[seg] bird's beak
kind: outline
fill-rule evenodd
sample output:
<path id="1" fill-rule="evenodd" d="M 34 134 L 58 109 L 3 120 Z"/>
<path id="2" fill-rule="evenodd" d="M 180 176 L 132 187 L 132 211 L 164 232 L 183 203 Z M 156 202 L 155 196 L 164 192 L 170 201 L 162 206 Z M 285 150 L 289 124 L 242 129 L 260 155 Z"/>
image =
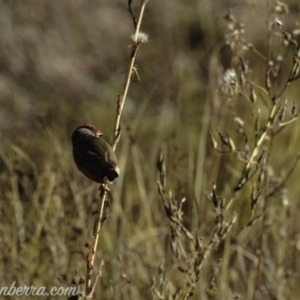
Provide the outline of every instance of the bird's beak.
<path id="1" fill-rule="evenodd" d="M 100 132 L 96 132 L 96 135 L 98 138 L 103 136 L 104 134 L 103 133 L 99 131 Z"/>

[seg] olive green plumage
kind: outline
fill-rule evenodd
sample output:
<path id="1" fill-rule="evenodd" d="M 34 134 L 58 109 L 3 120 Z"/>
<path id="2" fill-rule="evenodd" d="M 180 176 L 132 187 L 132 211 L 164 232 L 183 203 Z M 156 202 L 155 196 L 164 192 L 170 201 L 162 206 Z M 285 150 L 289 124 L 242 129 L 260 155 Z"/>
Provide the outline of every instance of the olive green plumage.
<path id="1" fill-rule="evenodd" d="M 112 182 L 117 178 L 119 174 L 119 170 L 118 163 L 116 156 L 110 145 L 102 138 L 103 134 L 99 129 L 92 125 L 88 124 L 77 128 L 72 135 L 73 150 L 73 154 L 74 160 L 79 170 L 86 176 L 90 179 L 96 182 L 101 183 L 108 183 Z"/>

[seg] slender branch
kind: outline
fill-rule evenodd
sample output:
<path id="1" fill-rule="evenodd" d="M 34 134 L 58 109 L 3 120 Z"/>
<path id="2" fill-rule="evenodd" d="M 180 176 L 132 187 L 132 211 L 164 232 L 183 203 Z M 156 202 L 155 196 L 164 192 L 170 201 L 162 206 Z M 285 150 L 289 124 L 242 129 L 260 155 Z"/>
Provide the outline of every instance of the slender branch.
<path id="1" fill-rule="evenodd" d="M 129 11 L 133 19 L 135 28 L 134 41 L 132 48 L 128 70 L 122 93 L 118 97 L 116 113 L 114 127 L 112 147 L 114 152 L 119 141 L 121 132 L 120 123 L 122 112 L 132 76 L 134 68 L 134 64 L 137 54 L 139 48 L 142 43 L 138 38 L 139 36 L 141 23 L 145 8 L 145 6 L 148 0 L 142 0 L 138 20 L 135 24 L 135 18 L 133 15 L 131 8 L 131 2 L 133 1 L 128 1 Z M 105 220 L 105 205 L 108 187 L 105 185 L 100 185 L 100 193 L 99 208 L 97 213 L 97 217 L 95 221 L 93 236 L 93 241 L 88 247 L 89 250 L 87 258 L 87 270 L 86 281 L 85 294 L 86 299 L 92 299 L 95 286 L 92 285 L 92 281 L 91 279 L 93 272 L 95 257 L 99 238 L 99 234 L 103 223 Z"/>
<path id="2" fill-rule="evenodd" d="M 94 264 L 96 251 L 99 238 L 99 234 L 103 223 L 104 221 L 104 210 L 107 192 L 107 190 L 106 186 L 102 185 L 101 185 L 99 189 L 100 191 L 100 195 L 99 208 L 97 212 L 97 217 L 95 221 L 94 229 L 93 234 L 93 239 L 92 244 L 88 245 L 87 244 L 89 251 L 87 257 L 87 267 L 86 284 L 85 293 L 86 297 L 90 294 L 92 282 L 91 277 L 93 273 Z"/>
<path id="3" fill-rule="evenodd" d="M 141 23 L 145 8 L 146 4 L 149 0 L 142 0 L 139 15 L 134 35 L 134 43 L 132 46 L 132 50 L 128 69 L 127 74 L 122 93 L 118 96 L 116 115 L 115 119 L 112 146 L 113 150 L 115 150 L 118 142 L 118 139 L 120 131 L 120 121 L 122 112 L 127 95 L 132 76 L 134 67 L 134 65 L 138 50 L 141 43 L 138 39 Z"/>

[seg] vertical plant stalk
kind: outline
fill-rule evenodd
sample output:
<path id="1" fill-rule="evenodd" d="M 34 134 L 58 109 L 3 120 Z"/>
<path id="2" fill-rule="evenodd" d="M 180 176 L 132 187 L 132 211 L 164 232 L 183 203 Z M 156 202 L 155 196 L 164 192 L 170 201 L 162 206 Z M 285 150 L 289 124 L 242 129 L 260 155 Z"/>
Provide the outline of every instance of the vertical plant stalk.
<path id="1" fill-rule="evenodd" d="M 133 18 L 135 28 L 134 39 L 133 37 L 134 42 L 131 53 L 129 65 L 126 78 L 122 92 L 118 97 L 116 113 L 115 121 L 114 126 L 112 148 L 114 152 L 119 141 L 121 131 L 120 124 L 121 117 L 125 101 L 129 88 L 133 72 L 134 72 L 134 64 L 137 54 L 139 48 L 142 43 L 139 39 L 140 27 L 146 4 L 147 4 L 148 0 L 142 0 L 137 23 L 135 21 L 131 8 L 131 2 L 129 2 L 129 10 Z M 87 273 L 86 277 L 85 298 L 88 299 L 92 299 L 95 286 L 96 280 L 92 287 L 92 280 L 91 278 L 93 273 L 95 258 L 99 238 L 99 234 L 102 227 L 102 225 L 105 220 L 105 205 L 108 188 L 107 185 L 100 185 L 100 193 L 99 208 L 95 222 L 93 236 L 93 240 L 91 245 L 87 245 L 89 250 L 87 258 Z"/>
<path id="2" fill-rule="evenodd" d="M 117 106 L 114 127 L 113 136 L 112 149 L 115 151 L 117 144 L 119 140 L 121 130 L 120 126 L 120 122 L 123 109 L 129 88 L 132 76 L 134 69 L 134 64 L 137 54 L 139 48 L 142 43 L 138 38 L 139 36 L 141 23 L 145 8 L 146 4 L 147 4 L 148 0 L 142 0 L 139 14 L 137 23 L 136 23 L 134 36 L 133 41 L 134 39 L 134 44 L 132 45 L 132 49 L 130 57 L 130 60 L 126 77 L 122 93 L 118 96 Z M 131 7 L 130 10 L 131 12 Z"/>
<path id="3" fill-rule="evenodd" d="M 100 195 L 99 208 L 97 212 L 97 217 L 95 221 L 94 227 L 92 244 L 88 245 L 87 246 L 89 251 L 87 257 L 87 265 L 86 284 L 85 291 L 86 299 L 92 299 L 93 293 L 92 295 L 92 291 L 95 289 L 91 287 L 92 283 L 91 277 L 92 277 L 94 265 L 96 251 L 99 238 L 99 234 L 103 223 L 105 219 L 104 216 L 104 208 L 106 199 L 107 191 L 107 187 L 103 185 L 101 185 L 99 189 L 100 191 Z"/>

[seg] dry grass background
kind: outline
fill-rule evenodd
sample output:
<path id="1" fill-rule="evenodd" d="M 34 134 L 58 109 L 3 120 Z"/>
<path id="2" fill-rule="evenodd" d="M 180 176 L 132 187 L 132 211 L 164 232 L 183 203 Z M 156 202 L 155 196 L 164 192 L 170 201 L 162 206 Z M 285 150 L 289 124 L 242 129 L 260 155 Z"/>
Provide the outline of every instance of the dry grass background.
<path id="1" fill-rule="evenodd" d="M 269 24 L 277 17 L 283 22 L 285 30 L 291 31 L 298 28 L 300 6 L 296 0 L 286 1 L 290 11 L 280 14 L 275 8 L 286 8 L 276 1 L 223 1 L 213 0 L 165 1 L 149 0 L 141 29 L 150 35 L 148 44 L 142 47 L 138 56 L 139 82 L 136 77 L 131 85 L 122 120 L 123 133 L 116 152 L 120 162 L 121 176 L 111 188 L 111 218 L 104 225 L 100 238 L 97 261 L 104 260 L 103 275 L 97 287 L 96 299 L 159 299 L 156 290 L 169 300 L 186 279 L 186 275 L 178 270 L 178 262 L 170 248 L 170 227 L 158 192 L 156 163 L 161 148 L 165 155 L 167 178 L 166 194 L 171 191 L 178 201 L 185 197 L 183 223 L 195 237 L 197 231 L 205 246 L 210 240 L 216 224 L 216 211 L 205 195 L 216 182 L 218 195 L 228 201 L 244 165 L 230 154 L 222 155 L 214 151 L 210 144 L 208 131 L 227 133 L 242 147 L 244 142 L 237 133 L 236 116 L 245 122 L 244 129 L 253 148 L 256 108 L 261 107 L 262 124 L 267 116 L 267 97 L 257 89 L 257 105 L 253 105 L 241 96 L 228 97 L 218 91 L 225 69 L 232 68 L 239 70 L 237 55 L 224 44 L 229 32 L 228 23 L 224 18 L 229 9 L 236 18 L 244 23 L 245 38 L 267 57 L 283 51 L 284 61 L 275 89 L 279 90 L 289 73 L 294 52 L 270 35 Z M 98 186 L 84 177 L 76 168 L 72 158 L 70 136 L 77 126 L 92 122 L 105 133 L 107 140 L 111 138 L 117 98 L 121 91 L 130 51 L 133 28 L 126 1 L 43 1 L 25 1 L 1 0 L 0 5 L 0 186 L 0 245 L 1 249 L 0 272 L 1 286 L 9 286 L 15 280 L 17 285 L 54 286 L 70 286 L 74 276 L 84 276 L 87 250 L 84 246 L 91 238 L 94 221 L 92 213 L 97 208 Z M 299 299 L 300 239 L 298 216 L 300 202 L 299 167 L 294 172 L 281 191 L 268 199 L 260 199 L 254 214 L 264 212 L 265 218 L 260 218 L 251 226 L 244 228 L 251 216 L 250 198 L 252 186 L 251 181 L 237 195 L 235 202 L 226 216 L 228 221 L 235 211 L 237 219 L 231 230 L 205 260 L 201 275 L 191 299 Z M 297 120 L 288 126 L 273 139 L 268 153 L 267 174 L 273 181 L 280 181 L 291 168 L 298 153 L 300 132 Z M 244 55 L 250 65 L 252 81 L 263 87 L 268 63 L 247 50 Z M 294 81 L 285 91 L 282 98 L 287 98 L 289 112 L 294 101 L 299 105 L 299 81 Z M 183 246 L 188 256 L 193 254 L 187 242 Z"/>

